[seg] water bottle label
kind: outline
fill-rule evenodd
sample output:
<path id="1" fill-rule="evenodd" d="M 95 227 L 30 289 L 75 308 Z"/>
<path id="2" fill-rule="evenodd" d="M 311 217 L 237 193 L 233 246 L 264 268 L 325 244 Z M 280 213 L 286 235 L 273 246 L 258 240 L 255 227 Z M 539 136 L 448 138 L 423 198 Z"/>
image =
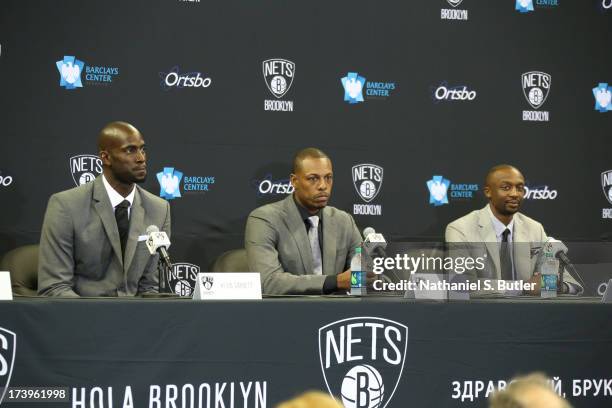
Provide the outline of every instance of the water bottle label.
<path id="1" fill-rule="evenodd" d="M 541 290 L 543 291 L 547 291 L 556 292 L 557 290 L 557 278 L 556 274 L 542 274 L 541 277 Z"/>
<path id="2" fill-rule="evenodd" d="M 351 271 L 351 287 L 354 288 L 361 288 L 363 285 L 363 273 L 360 271 Z"/>

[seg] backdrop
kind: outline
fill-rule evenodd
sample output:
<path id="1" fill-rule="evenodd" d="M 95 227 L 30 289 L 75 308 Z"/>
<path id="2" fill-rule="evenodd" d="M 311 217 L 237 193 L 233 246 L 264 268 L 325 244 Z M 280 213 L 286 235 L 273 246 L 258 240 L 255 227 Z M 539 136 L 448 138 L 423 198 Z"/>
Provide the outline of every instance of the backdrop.
<path id="1" fill-rule="evenodd" d="M 612 229 L 611 156 L 612 107 L 608 83 L 612 83 L 612 3 L 608 0 L 473 0 L 288 2 L 282 1 L 186 1 L 174 0 L 118 1 L 4 1 L 0 6 L 0 82 L 3 124 L 0 154 L 0 254 L 20 245 L 38 242 L 48 196 L 91 179 L 101 171 L 94 158 L 98 131 L 108 122 L 122 119 L 138 127 L 147 142 L 149 177 L 143 187 L 169 200 L 172 208 L 172 259 L 208 270 L 215 258 L 225 250 L 242 247 L 246 216 L 255 208 L 286 196 L 292 155 L 302 147 L 318 146 L 333 159 L 335 178 L 331 204 L 353 214 L 360 228 L 372 226 L 392 240 L 441 240 L 447 223 L 485 204 L 481 183 L 489 166 L 508 162 L 523 170 L 530 191 L 521 211 L 543 223 L 548 234 L 568 241 L 609 240 Z"/>

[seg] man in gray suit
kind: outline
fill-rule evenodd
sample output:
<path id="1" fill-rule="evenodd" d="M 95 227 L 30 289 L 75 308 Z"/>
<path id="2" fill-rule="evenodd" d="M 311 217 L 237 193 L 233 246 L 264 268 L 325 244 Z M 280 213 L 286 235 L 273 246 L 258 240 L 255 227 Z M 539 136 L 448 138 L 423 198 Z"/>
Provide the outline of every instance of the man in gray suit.
<path id="1" fill-rule="evenodd" d="M 327 294 L 350 289 L 350 262 L 353 254 L 362 241 L 352 216 L 345 212 L 327 205 L 331 193 L 333 181 L 332 163 L 328 156 L 317 148 L 306 148 L 296 154 L 290 179 L 295 191 L 284 200 L 263 206 L 253 211 L 247 219 L 245 242 L 250 270 L 261 273 L 263 294 Z M 371 274 L 367 279 L 372 280 Z"/>
<path id="2" fill-rule="evenodd" d="M 170 235 L 170 207 L 166 201 L 151 194 L 135 184 L 144 182 L 147 174 L 145 144 L 142 136 L 136 128 L 126 122 L 112 122 L 103 128 L 98 139 L 99 156 L 103 164 L 103 173 L 92 182 L 52 195 L 48 203 L 41 234 L 39 258 L 38 285 L 39 295 L 76 297 L 81 296 L 130 296 L 158 291 L 157 255 L 150 255 L 145 244 L 147 226 L 154 225 Z"/>
<path id="3" fill-rule="evenodd" d="M 446 229 L 445 238 L 452 256 L 464 255 L 474 258 L 486 256 L 485 268 L 474 274 L 479 278 L 498 280 L 521 280 L 535 283 L 534 290 L 530 294 L 540 294 L 539 256 L 534 255 L 541 250 L 548 237 L 540 223 L 518 212 L 525 194 L 525 180 L 520 171 L 512 166 L 503 164 L 493 167 L 486 176 L 484 192 L 489 202 L 483 209 L 477 210 L 450 223 Z M 572 278 L 568 272 L 564 270 L 564 284 L 560 291 L 575 294 L 582 291 L 582 287 Z"/>

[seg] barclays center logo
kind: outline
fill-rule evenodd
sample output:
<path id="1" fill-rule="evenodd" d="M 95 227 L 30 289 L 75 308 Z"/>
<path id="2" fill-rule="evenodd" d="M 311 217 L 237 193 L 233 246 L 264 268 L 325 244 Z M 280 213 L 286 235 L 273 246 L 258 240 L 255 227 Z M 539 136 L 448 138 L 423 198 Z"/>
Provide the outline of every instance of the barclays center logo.
<path id="1" fill-rule="evenodd" d="M 596 110 L 602 113 L 612 111 L 612 86 L 608 86 L 608 83 L 599 83 L 598 86 L 592 89 L 593 94 L 595 101 L 595 110 Z"/>
<path id="2" fill-rule="evenodd" d="M 346 76 L 340 79 L 344 92 L 344 101 L 352 105 L 363 102 L 367 99 L 385 99 L 391 96 L 393 92 L 397 87 L 396 83 L 394 82 L 367 81 L 366 78 L 360 75 L 356 72 L 348 72 Z"/>
<path id="3" fill-rule="evenodd" d="M 534 11 L 534 4 L 539 8 L 550 8 L 559 6 L 559 0 L 516 0 L 515 6 L 515 10 L 523 14 L 525 13 L 529 13 Z"/>
<path id="4" fill-rule="evenodd" d="M 94 66 L 86 65 L 83 61 L 78 59 L 74 56 L 64 56 L 62 60 L 56 61 L 56 66 L 58 70 L 60 77 L 59 85 L 68 90 L 72 90 L 83 87 L 82 76 L 83 72 L 85 73 L 84 77 L 87 84 L 96 85 L 110 85 L 119 74 L 119 68 L 110 66 Z"/>
<path id="5" fill-rule="evenodd" d="M 385 408 L 391 401 L 399 383 L 402 375 L 406 357 L 408 340 L 408 326 L 388 319 L 373 317 L 354 317 L 333 322 L 320 328 L 318 334 L 318 340 L 320 363 L 324 380 L 329 393 L 333 396 L 340 396 L 345 408 Z M 355 348 L 354 344 L 360 344 Z"/>
<path id="6" fill-rule="evenodd" d="M 527 102 L 534 110 L 523 110 L 523 121 L 533 121 L 548 122 L 550 116 L 548 111 L 539 110 L 546 101 L 550 92 L 552 79 L 550 74 L 540 71 L 532 71 L 521 74 L 521 83 L 524 96 Z"/>
<path id="7" fill-rule="evenodd" d="M 382 215 L 382 206 L 378 204 L 368 204 L 378 196 L 382 187 L 384 173 L 384 169 L 379 165 L 368 163 L 356 165 L 352 167 L 352 176 L 353 184 L 358 195 L 366 204 L 354 204 L 353 211 L 353 215 Z"/>
<path id="8" fill-rule="evenodd" d="M 102 173 L 102 160 L 97 155 L 85 154 L 72 156 L 69 160 L 70 171 L 74 182 L 77 187 L 92 181 Z"/>
<path id="9" fill-rule="evenodd" d="M 262 66 L 263 76 L 268 90 L 276 100 L 264 100 L 264 111 L 286 111 L 290 112 L 294 110 L 293 100 L 281 100 L 290 90 L 294 80 L 295 76 L 296 67 L 295 63 L 287 59 L 279 58 L 273 58 L 262 61 Z"/>
<path id="10" fill-rule="evenodd" d="M 479 189 L 478 184 L 470 183 L 454 183 L 440 175 L 435 175 L 425 183 L 429 191 L 429 204 L 438 207 L 444 205 L 449 204 L 449 197 L 453 200 L 469 200 L 474 198 L 476 193 Z"/>
<path id="11" fill-rule="evenodd" d="M 214 176 L 187 176 L 182 172 L 173 167 L 164 167 L 162 171 L 156 174 L 160 188 L 160 197 L 169 200 L 182 197 L 181 193 L 181 189 L 186 193 L 205 193 L 211 191 L 212 187 L 216 181 Z"/>
<path id="12" fill-rule="evenodd" d="M 0 327 L 0 404 L 1 404 L 9 387 L 10 382 L 14 366 L 15 357 L 16 353 L 17 337 L 15 333 L 9 330 Z"/>

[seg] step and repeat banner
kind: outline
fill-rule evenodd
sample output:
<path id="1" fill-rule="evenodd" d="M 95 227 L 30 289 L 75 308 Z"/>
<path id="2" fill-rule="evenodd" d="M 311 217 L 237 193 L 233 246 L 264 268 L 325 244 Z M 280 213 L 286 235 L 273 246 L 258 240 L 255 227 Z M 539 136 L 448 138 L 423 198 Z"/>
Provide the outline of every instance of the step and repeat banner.
<path id="1" fill-rule="evenodd" d="M 172 256 L 183 274 L 207 270 L 221 252 L 242 247 L 246 216 L 256 207 L 290 195 L 289 175 L 293 153 L 304 147 L 318 146 L 332 157 L 335 180 L 331 204 L 352 213 L 360 229 L 370 225 L 393 241 L 441 241 L 447 223 L 484 205 L 483 182 L 487 168 L 500 163 L 512 163 L 524 173 L 528 188 L 522 212 L 543 223 L 548 234 L 567 241 L 609 241 L 612 230 L 612 7 L 610 0 L 469 0 L 292 2 L 276 1 L 51 1 L 3 1 L 0 7 L 0 95 L 3 121 L 0 154 L 0 254 L 23 244 L 37 243 L 49 195 L 90 181 L 102 172 L 96 149 L 97 133 L 106 123 L 117 120 L 129 122 L 142 132 L 148 147 L 148 178 L 143 187 L 169 201 L 172 209 Z"/>

